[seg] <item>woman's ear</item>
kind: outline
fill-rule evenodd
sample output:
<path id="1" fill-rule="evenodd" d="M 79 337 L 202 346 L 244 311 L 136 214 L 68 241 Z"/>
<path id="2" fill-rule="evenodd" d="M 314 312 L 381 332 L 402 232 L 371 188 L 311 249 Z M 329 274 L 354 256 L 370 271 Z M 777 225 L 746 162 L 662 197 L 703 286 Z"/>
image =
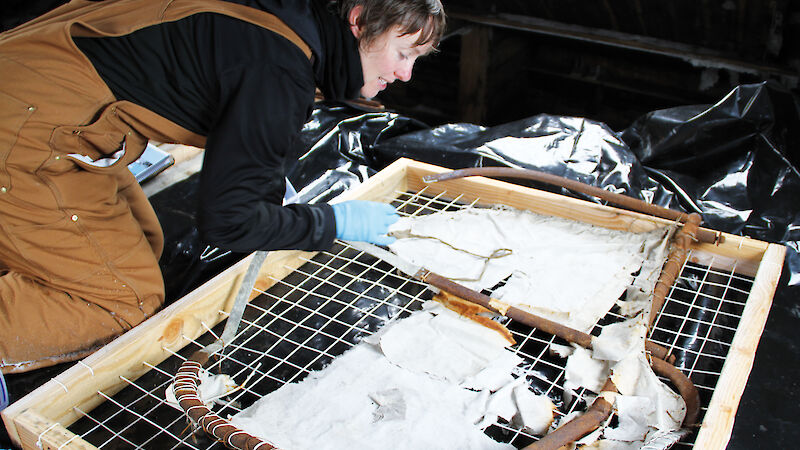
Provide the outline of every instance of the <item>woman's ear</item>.
<path id="1" fill-rule="evenodd" d="M 352 8 L 348 14 L 348 21 L 351 31 L 356 38 L 360 38 L 360 25 L 358 24 L 358 20 L 363 10 L 363 5 L 357 5 Z"/>

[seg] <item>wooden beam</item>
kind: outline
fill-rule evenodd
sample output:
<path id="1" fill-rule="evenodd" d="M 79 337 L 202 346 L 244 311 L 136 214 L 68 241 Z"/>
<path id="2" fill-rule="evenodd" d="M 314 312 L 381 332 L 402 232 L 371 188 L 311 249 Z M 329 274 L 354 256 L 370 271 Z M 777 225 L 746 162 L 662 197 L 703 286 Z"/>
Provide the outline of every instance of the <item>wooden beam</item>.
<path id="1" fill-rule="evenodd" d="M 71 450 L 97 450 L 96 447 L 86 442 L 75 435 L 61 425 L 51 421 L 31 410 L 26 410 L 15 419 L 23 450 L 53 450 L 67 447 Z"/>
<path id="2" fill-rule="evenodd" d="M 715 389 L 693 447 L 700 449 L 712 448 L 725 449 L 730 439 L 736 414 L 746 383 L 751 371 L 759 341 L 764 329 L 784 260 L 786 249 L 783 245 L 769 244 L 754 280 L 754 284 L 746 302 L 745 307 L 716 386 L 724 386 L 724 389 Z"/>
<path id="3" fill-rule="evenodd" d="M 481 124 L 486 123 L 488 104 L 488 77 L 491 57 L 490 44 L 492 37 L 492 31 L 490 27 L 482 26 L 475 26 L 462 36 L 459 67 L 459 81 L 458 112 L 459 120 L 470 123 Z"/>
<path id="4" fill-rule="evenodd" d="M 730 70 L 735 72 L 777 76 L 797 82 L 800 78 L 797 72 L 790 68 L 767 63 L 752 63 L 714 50 L 691 45 L 633 34 L 569 24 L 527 16 L 507 14 L 477 15 L 451 9 L 448 13 L 450 17 L 481 25 L 523 31 L 592 43 L 670 57 L 685 61 L 696 66 Z"/>
<path id="5" fill-rule="evenodd" d="M 416 191 L 425 190 L 426 194 L 434 196 L 447 192 L 460 194 L 459 200 L 467 203 L 478 200 L 481 205 L 487 206 L 499 204 L 603 227 L 611 229 L 635 232 L 644 232 L 670 224 L 671 221 L 636 212 L 624 210 L 587 201 L 483 177 L 470 177 L 427 184 L 421 180 L 425 176 L 449 171 L 432 165 L 417 163 L 408 168 L 408 177 L 409 189 Z M 765 252 L 770 244 L 745 237 L 722 233 L 723 242 L 719 245 L 709 244 L 695 244 L 692 248 L 691 261 L 709 266 L 719 270 L 734 271 L 742 275 L 755 276 Z"/>

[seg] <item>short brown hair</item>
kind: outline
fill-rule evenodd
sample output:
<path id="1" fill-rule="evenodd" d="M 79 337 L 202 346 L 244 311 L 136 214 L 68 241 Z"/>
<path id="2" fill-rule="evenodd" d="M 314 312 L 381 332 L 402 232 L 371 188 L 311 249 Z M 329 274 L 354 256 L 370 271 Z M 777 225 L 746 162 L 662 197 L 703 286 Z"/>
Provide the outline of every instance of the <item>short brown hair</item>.
<path id="1" fill-rule="evenodd" d="M 339 0 L 339 9 L 341 17 L 348 21 L 349 12 L 356 6 L 362 6 L 363 10 L 356 20 L 356 24 L 361 30 L 358 43 L 363 46 L 369 45 L 374 39 L 395 26 L 400 26 L 402 36 L 421 32 L 420 36 L 414 45 L 423 45 L 429 43 L 435 48 L 438 44 L 445 30 L 446 21 L 444 9 L 440 0 Z"/>

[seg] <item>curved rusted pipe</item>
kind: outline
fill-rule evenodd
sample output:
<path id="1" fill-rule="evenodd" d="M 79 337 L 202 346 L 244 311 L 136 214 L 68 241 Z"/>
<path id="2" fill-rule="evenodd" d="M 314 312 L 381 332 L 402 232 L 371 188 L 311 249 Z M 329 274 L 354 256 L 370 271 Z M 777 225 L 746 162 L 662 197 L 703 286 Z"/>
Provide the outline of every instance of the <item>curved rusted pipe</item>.
<path id="1" fill-rule="evenodd" d="M 617 388 L 609 377 L 591 406 L 581 415 L 560 426 L 537 441 L 523 448 L 523 450 L 557 450 L 568 444 L 576 441 L 599 428 L 613 412 L 613 404 L 604 398 L 602 392 L 617 393 Z M 669 363 L 659 359 L 650 359 L 651 365 L 655 373 L 670 380 L 684 400 L 686 407 L 686 413 L 682 424 L 685 428 L 695 426 L 699 417 L 700 405 L 699 392 L 691 381 L 678 369 Z"/>
<path id="2" fill-rule="evenodd" d="M 683 223 L 688 219 L 688 214 L 648 203 L 628 196 L 608 191 L 604 189 L 566 178 L 534 170 L 505 167 L 481 167 L 460 169 L 445 173 L 425 176 L 422 180 L 427 183 L 442 181 L 472 176 L 498 177 L 527 179 L 561 187 L 593 196 L 627 209 Z M 721 232 L 703 229 L 697 231 L 697 239 L 701 242 L 718 244 L 724 241 Z"/>
<path id="3" fill-rule="evenodd" d="M 579 416 L 560 426 L 537 441 L 523 448 L 522 450 L 555 450 L 578 440 L 597 429 L 602 423 L 606 421 L 613 411 L 613 404 L 605 399 L 602 395 L 598 395 L 593 402 L 585 412 Z M 601 390 L 601 392 L 616 392 L 616 388 L 611 380 L 608 379 Z"/>
<path id="4" fill-rule="evenodd" d="M 247 433 L 240 429 L 210 410 L 202 401 L 198 393 L 199 371 L 209 358 L 209 354 L 201 350 L 196 352 L 182 364 L 175 377 L 174 392 L 180 406 L 194 424 L 198 424 L 209 434 L 230 448 L 244 450 L 265 450 L 276 449 L 273 445 Z"/>
<path id="5" fill-rule="evenodd" d="M 592 336 L 588 334 L 513 306 L 502 303 L 480 292 L 471 289 L 433 272 L 423 269 L 415 275 L 417 279 L 463 299 L 470 301 L 521 323 L 561 338 L 569 342 L 577 344 L 585 348 L 592 348 Z M 647 339 L 645 349 L 656 358 L 669 360 L 669 350 Z"/>
<path id="6" fill-rule="evenodd" d="M 670 251 L 654 290 L 648 324 L 648 327 L 652 326 L 657 315 L 663 306 L 667 295 L 669 291 L 678 277 L 683 266 L 688 256 L 690 247 L 697 235 L 701 218 L 698 214 L 692 213 L 688 217 L 683 227 L 677 231 L 674 237 L 674 243 Z"/>
<path id="7" fill-rule="evenodd" d="M 687 376 L 680 370 L 671 364 L 660 359 L 653 358 L 649 361 L 655 373 L 668 379 L 676 388 L 686 404 L 686 414 L 682 423 L 684 427 L 692 427 L 698 424 L 700 409 L 700 401 L 699 392 L 695 386 Z"/>

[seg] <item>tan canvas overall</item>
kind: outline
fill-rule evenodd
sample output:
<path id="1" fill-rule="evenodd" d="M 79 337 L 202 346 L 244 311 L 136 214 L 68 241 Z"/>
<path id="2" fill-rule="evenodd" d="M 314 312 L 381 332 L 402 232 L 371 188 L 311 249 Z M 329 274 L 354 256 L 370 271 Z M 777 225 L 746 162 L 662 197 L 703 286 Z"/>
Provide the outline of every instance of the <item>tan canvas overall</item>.
<path id="1" fill-rule="evenodd" d="M 148 139 L 203 147 L 206 139 L 130 102 L 117 101 L 84 55 L 76 48 L 71 36 L 121 36 L 147 26 L 177 20 L 202 11 L 220 13 L 270 29 L 296 44 L 310 58 L 310 49 L 282 22 L 270 14 L 237 4 L 210 0 L 108 0 L 101 2 L 76 0 L 0 36 L 0 275 L 0 368 L 4 373 L 24 371 L 81 357 L 152 315 L 164 301 L 163 284 L 157 261 L 163 246 L 162 230 L 148 201 L 126 166 L 141 155 Z M 106 168 L 91 161 L 113 161 L 113 156 L 120 159 Z"/>

